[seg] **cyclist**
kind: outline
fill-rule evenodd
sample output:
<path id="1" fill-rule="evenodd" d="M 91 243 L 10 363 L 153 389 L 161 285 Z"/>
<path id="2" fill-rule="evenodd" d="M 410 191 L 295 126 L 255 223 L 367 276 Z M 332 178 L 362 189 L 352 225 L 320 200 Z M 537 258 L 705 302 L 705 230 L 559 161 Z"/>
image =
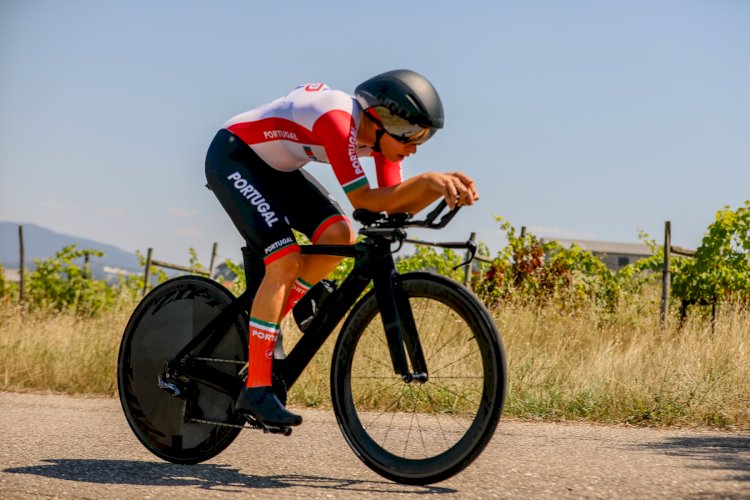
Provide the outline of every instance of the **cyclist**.
<path id="1" fill-rule="evenodd" d="M 255 296 L 250 314 L 248 382 L 236 401 L 236 409 L 269 426 L 298 426 L 303 419 L 285 409 L 272 390 L 272 362 L 281 320 L 310 288 L 333 270 L 341 257 L 321 255 L 302 255 L 291 230 L 295 229 L 308 236 L 313 244 L 353 244 L 356 235 L 335 199 L 301 167 L 312 161 L 329 163 L 353 207 L 378 212 L 415 214 L 443 196 L 452 209 L 456 204 L 471 205 L 479 198 L 473 179 L 462 173 L 426 173 L 402 180 L 401 162 L 432 136 L 444 123 L 443 107 L 437 91 L 425 77 L 411 70 L 394 70 L 370 78 L 356 87 L 354 97 L 318 82 L 301 85 L 284 97 L 236 116 L 224 124 L 211 143 L 206 157 L 206 173 L 208 184 L 253 252 L 264 260 L 265 274 Z M 362 168 L 359 157 L 374 156 L 378 187 L 371 187 Z"/>

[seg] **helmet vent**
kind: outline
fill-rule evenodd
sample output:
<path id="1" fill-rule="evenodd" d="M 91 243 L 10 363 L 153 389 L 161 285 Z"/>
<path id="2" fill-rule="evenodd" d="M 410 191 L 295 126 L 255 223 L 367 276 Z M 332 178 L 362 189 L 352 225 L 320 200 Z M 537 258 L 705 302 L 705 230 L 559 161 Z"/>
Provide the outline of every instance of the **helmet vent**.
<path id="1" fill-rule="evenodd" d="M 422 113 L 427 115 L 427 112 L 423 105 L 416 99 L 416 97 L 411 94 L 406 94 L 406 98 Z"/>

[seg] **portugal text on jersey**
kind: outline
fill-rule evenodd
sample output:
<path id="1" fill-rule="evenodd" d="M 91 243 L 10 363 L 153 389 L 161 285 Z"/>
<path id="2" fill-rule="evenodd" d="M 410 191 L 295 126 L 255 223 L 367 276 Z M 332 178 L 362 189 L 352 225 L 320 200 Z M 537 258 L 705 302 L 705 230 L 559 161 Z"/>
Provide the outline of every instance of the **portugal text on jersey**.
<path id="1" fill-rule="evenodd" d="M 263 195 L 254 188 L 247 180 L 243 178 L 239 172 L 234 172 L 227 177 L 228 180 L 233 180 L 235 189 L 236 189 L 254 206 L 255 206 L 258 212 L 265 220 L 269 227 L 272 227 L 274 223 L 278 221 L 275 212 L 271 211 L 269 205 Z"/>

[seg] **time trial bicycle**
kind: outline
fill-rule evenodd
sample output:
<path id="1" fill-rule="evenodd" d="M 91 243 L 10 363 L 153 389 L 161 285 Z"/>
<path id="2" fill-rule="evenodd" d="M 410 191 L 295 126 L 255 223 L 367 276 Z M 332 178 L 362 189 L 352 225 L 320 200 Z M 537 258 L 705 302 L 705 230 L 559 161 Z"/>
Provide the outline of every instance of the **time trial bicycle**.
<path id="1" fill-rule="evenodd" d="M 406 484 L 429 484 L 449 478 L 467 467 L 488 444 L 500 419 L 506 392 L 506 361 L 500 335 L 489 312 L 471 291 L 455 280 L 429 271 L 397 273 L 393 255 L 407 239 L 406 227 L 443 228 L 457 212 L 447 211 L 444 200 L 421 222 L 407 214 L 386 215 L 359 210 L 353 215 L 363 226 L 359 233 L 365 238 L 353 245 L 302 245 L 302 254 L 338 255 L 355 259 L 351 273 L 323 302 L 288 355 L 278 348 L 273 364 L 273 388 L 282 403 L 286 404 L 287 393 L 337 326 L 346 317 L 336 339 L 330 375 L 331 403 L 339 426 L 349 446 L 368 467 L 386 478 Z M 235 411 L 234 402 L 247 377 L 248 312 L 264 270 L 262 261 L 243 248 L 247 290 L 238 297 L 212 279 L 189 275 L 171 279 L 154 288 L 136 308 L 124 332 L 118 359 L 118 390 L 125 417 L 140 442 L 155 455 L 172 463 L 193 464 L 208 460 L 225 450 L 245 427 L 289 435 L 292 429 L 267 427 Z M 472 260 L 477 248 L 473 241 L 431 244 L 448 248 L 466 248 Z"/>

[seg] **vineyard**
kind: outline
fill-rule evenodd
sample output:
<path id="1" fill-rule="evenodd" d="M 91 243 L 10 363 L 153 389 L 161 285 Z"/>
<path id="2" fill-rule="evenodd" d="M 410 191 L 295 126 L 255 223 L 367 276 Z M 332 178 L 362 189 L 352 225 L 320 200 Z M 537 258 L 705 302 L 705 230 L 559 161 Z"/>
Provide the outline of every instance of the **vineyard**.
<path id="1" fill-rule="evenodd" d="M 545 242 L 528 233 L 520 234 L 509 221 L 498 218 L 499 230 L 506 234 L 508 245 L 471 273 L 470 286 L 491 310 L 506 343 L 511 373 L 507 413 L 520 418 L 566 419 L 653 425 L 697 425 L 750 430 L 750 201 L 737 209 L 723 208 L 716 215 L 694 257 L 675 257 L 669 261 L 673 318 L 668 327 L 659 318 L 664 251 L 648 234 L 641 238 L 652 247 L 653 255 L 613 273 L 596 257 L 578 247 L 564 248 L 555 242 Z M 18 305 L 18 285 L 0 276 L 0 390 L 48 390 L 73 393 L 115 394 L 116 352 L 122 330 L 144 287 L 143 276 L 125 276 L 114 284 L 93 279 L 81 263 L 86 254 L 97 255 L 97 250 L 65 247 L 52 258 L 35 261 L 35 268 L 25 276 L 26 288 L 24 304 Z M 430 269 L 464 282 L 463 255 L 419 245 L 412 255 L 398 258 L 399 271 Z M 327 405 L 329 353 L 324 350 L 291 394 L 292 404 L 312 406 Z M 233 290 L 237 294 L 244 288 L 241 263 L 225 263 L 239 275 Z M 290 318 L 281 326 L 292 343 L 299 334 Z M 341 280 L 352 263 L 345 259 L 330 278 Z M 196 252 L 190 249 L 190 267 L 201 268 Z M 490 258 L 487 248 L 480 244 L 480 255 Z M 156 272 L 155 281 L 166 280 L 164 272 Z"/>

